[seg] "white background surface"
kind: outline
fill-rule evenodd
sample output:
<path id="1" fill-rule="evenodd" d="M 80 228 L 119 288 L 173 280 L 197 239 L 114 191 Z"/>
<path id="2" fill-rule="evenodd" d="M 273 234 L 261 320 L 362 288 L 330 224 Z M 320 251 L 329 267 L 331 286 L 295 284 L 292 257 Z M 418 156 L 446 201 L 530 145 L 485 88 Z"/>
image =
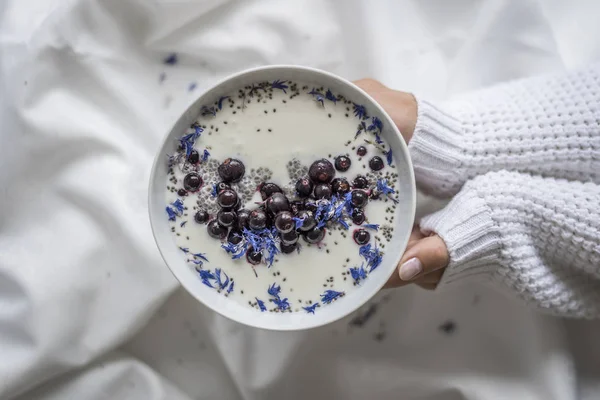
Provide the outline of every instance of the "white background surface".
<path id="1" fill-rule="evenodd" d="M 409 90 L 432 100 L 509 79 L 579 66 L 600 57 L 600 5 L 595 1 L 394 1 L 376 0 L 322 1 L 74 0 L 70 1 L 6 0 L 0 3 L 0 375 L 0 399 L 367 399 L 600 399 L 598 325 L 584 321 L 568 322 L 537 315 L 486 287 L 464 286 L 441 294 L 410 288 L 389 292 L 363 327 L 352 326 L 351 318 L 310 332 L 272 333 L 239 326 L 206 310 L 180 290 L 160 258 L 153 242 L 146 213 L 146 189 L 152 157 L 165 130 L 197 93 L 216 79 L 247 67 L 275 63 L 303 64 L 329 70 L 352 80 L 369 75 L 395 88 Z M 177 66 L 164 66 L 161 61 L 172 50 L 180 55 Z M 439 328 L 450 320 L 456 325 L 451 334 Z M 187 91 L 191 81 L 198 85 L 194 92 Z M 159 73 L 166 72 L 166 80 L 160 85 Z"/>

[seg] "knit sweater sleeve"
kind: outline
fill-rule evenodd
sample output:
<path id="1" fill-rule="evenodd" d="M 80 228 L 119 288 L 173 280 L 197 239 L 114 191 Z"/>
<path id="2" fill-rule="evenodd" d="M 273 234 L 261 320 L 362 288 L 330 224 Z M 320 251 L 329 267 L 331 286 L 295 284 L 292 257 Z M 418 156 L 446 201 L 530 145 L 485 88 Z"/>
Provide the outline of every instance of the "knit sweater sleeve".
<path id="1" fill-rule="evenodd" d="M 469 181 L 453 199 L 446 208 L 423 219 L 420 226 L 424 232 L 437 232 L 446 243 L 450 254 L 450 262 L 438 286 L 442 288 L 464 278 L 488 278 L 540 308 L 558 315 L 589 318 L 600 317 L 600 186 L 590 182 L 584 183 L 533 176 L 523 173 L 502 171 L 492 172 Z"/>
<path id="2" fill-rule="evenodd" d="M 600 183 L 600 64 L 569 74 L 531 78 L 499 85 L 456 98 L 437 107 L 423 100 L 418 100 L 418 118 L 415 132 L 409 146 L 419 188 L 425 192 L 440 197 L 450 197 L 458 192 L 467 180 L 491 171 L 507 170 L 531 173 L 549 177 Z"/>

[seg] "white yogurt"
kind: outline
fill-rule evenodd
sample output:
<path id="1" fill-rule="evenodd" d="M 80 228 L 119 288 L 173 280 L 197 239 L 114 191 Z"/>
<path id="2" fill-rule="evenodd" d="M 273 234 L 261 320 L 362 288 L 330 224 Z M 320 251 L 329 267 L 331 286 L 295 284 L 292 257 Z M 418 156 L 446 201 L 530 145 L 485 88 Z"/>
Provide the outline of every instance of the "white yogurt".
<path id="1" fill-rule="evenodd" d="M 204 130 L 193 146 L 202 155 L 205 149 L 210 153 L 208 159 L 195 166 L 185 163 L 174 165 L 168 179 L 165 198 L 168 205 L 181 199 L 186 209 L 170 223 L 176 245 L 190 251 L 181 255 L 190 261 L 190 268 L 200 268 L 214 273 L 217 267 L 235 284 L 228 294 L 229 285 L 221 290 L 228 298 L 259 310 L 257 299 L 263 301 L 267 311 L 280 311 L 266 290 L 273 284 L 281 287 L 280 299 L 287 298 L 290 305 L 288 312 L 308 312 L 303 308 L 318 302 L 324 307 L 321 297 L 327 289 L 345 293 L 360 289 L 360 284 L 351 277 L 349 269 L 363 265 L 369 271 L 364 258 L 359 255 L 359 247 L 352 238 L 353 231 L 358 228 L 348 217 L 349 230 L 342 230 L 339 224 L 328 230 L 325 239 L 318 245 L 309 245 L 300 238 L 301 251 L 290 254 L 279 253 L 270 267 L 265 264 L 253 266 L 247 262 L 245 257 L 235 260 L 221 247 L 221 243 L 207 234 L 206 224 L 195 223 L 194 216 L 198 209 L 208 207 L 213 218 L 216 208 L 211 192 L 213 184 L 219 181 L 214 168 L 227 157 L 240 159 L 246 167 L 246 174 L 241 187 L 233 187 L 252 195 L 264 175 L 271 181 L 286 189 L 286 193 L 291 195 L 297 178 L 314 160 L 327 157 L 333 164 L 335 156 L 346 153 L 353 163 L 347 172 L 336 171 L 336 177 L 345 176 L 350 183 L 358 174 L 369 175 L 371 186 L 375 184 L 377 177 L 387 175 L 389 186 L 394 187 L 394 166 L 387 166 L 376 174 L 369 167 L 368 161 L 375 155 L 387 160 L 381 149 L 363 140 L 376 141 L 373 131 L 363 132 L 355 139 L 360 119 L 354 115 L 354 105 L 342 99 L 336 103 L 323 97 L 323 105 L 319 97 L 308 93 L 311 89 L 298 84 L 296 93 L 287 81 L 286 93 L 281 89 L 256 90 L 253 97 L 239 98 L 240 93 L 231 93 L 229 99 L 222 100 L 220 110 L 217 101 L 212 105 L 217 113 L 198 117 L 197 122 Z M 393 201 L 382 195 L 379 200 L 370 200 L 365 209 L 368 223 L 381 225 L 379 231 L 369 230 L 372 246 L 376 243 L 384 254 L 387 241 L 383 232 L 391 234 L 396 210 Z M 204 178 L 204 186 L 200 192 L 179 196 L 177 191 L 183 187 L 185 173 L 196 170 Z M 244 208 L 253 209 L 261 196 L 251 199 L 246 195 Z M 367 155 L 361 158 L 355 153 L 358 146 L 367 147 Z M 200 258 L 190 255 L 202 252 L 208 261 L 199 266 Z M 366 126 L 373 124 L 370 118 L 364 120 Z M 214 286 L 218 286 L 217 280 L 208 280 Z M 319 92 L 324 95 L 326 89 Z"/>

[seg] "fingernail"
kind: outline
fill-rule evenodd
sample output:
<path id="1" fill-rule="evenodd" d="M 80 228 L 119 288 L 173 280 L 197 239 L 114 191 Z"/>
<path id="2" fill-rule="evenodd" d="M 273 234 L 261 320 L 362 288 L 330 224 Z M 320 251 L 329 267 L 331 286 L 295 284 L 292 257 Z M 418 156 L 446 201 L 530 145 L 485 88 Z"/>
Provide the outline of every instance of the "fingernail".
<path id="1" fill-rule="evenodd" d="M 422 264 L 418 258 L 412 258 L 402 264 L 399 270 L 399 274 L 400 278 L 404 281 L 408 281 L 410 280 L 422 272 L 423 268 Z"/>

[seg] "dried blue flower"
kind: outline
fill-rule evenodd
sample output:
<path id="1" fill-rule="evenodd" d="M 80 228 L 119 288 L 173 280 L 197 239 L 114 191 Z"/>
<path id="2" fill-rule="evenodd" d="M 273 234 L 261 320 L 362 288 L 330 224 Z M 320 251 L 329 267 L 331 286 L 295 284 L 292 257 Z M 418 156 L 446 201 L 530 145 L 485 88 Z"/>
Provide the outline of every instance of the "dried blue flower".
<path id="1" fill-rule="evenodd" d="M 180 227 L 184 227 L 187 223 L 187 221 L 183 221 L 180 223 Z"/>
<path id="2" fill-rule="evenodd" d="M 269 285 L 268 291 L 267 289 L 268 294 L 274 297 L 278 297 L 281 291 L 281 287 L 279 286 L 275 283 L 273 283 L 270 287 Z"/>
<path id="3" fill-rule="evenodd" d="M 349 224 L 345 221 L 343 219 L 340 219 L 336 221 L 341 224 L 346 230 L 349 229 Z"/>
<path id="4" fill-rule="evenodd" d="M 346 293 L 332 290 L 326 290 L 324 294 L 321 295 L 321 301 L 325 304 L 330 304 L 331 302 L 344 295 Z"/>
<path id="5" fill-rule="evenodd" d="M 315 96 L 315 101 L 321 104 L 322 107 L 324 107 L 324 97 L 322 95 L 319 95 Z"/>
<path id="6" fill-rule="evenodd" d="M 365 119 L 368 118 L 366 109 L 364 106 L 353 103 L 353 107 L 354 115 L 357 117 L 361 119 Z"/>
<path id="7" fill-rule="evenodd" d="M 229 96 L 223 96 L 218 99 L 217 106 L 219 110 L 222 110 L 223 101 L 229 98 Z"/>
<path id="8" fill-rule="evenodd" d="M 163 63 L 169 65 L 174 65 L 178 63 L 178 57 L 176 53 L 170 53 L 163 61 Z"/>
<path id="9" fill-rule="evenodd" d="M 378 133 L 375 133 L 375 140 L 377 144 L 383 144 L 383 141 Z"/>
<path id="10" fill-rule="evenodd" d="M 216 111 L 214 107 L 202 106 L 200 110 L 201 115 L 204 116 L 213 115 L 211 116 L 216 116 Z"/>
<path id="11" fill-rule="evenodd" d="M 285 93 L 287 93 L 286 90 L 289 86 L 284 84 L 288 81 L 284 80 L 284 81 L 277 80 L 276 80 L 271 83 L 271 87 L 275 89 L 279 89 L 283 91 Z"/>
<path id="12" fill-rule="evenodd" d="M 190 92 L 196 89 L 197 88 L 197 84 L 195 82 L 191 82 L 188 86 L 188 91 Z"/>
<path id="13" fill-rule="evenodd" d="M 177 212 L 173 209 L 170 207 L 168 206 L 165 208 L 168 215 L 168 220 L 171 221 L 175 221 L 177 216 L 178 216 Z"/>
<path id="14" fill-rule="evenodd" d="M 199 258 L 207 262 L 209 261 L 205 255 L 204 253 L 191 253 L 191 255 L 197 258 Z"/>
<path id="15" fill-rule="evenodd" d="M 202 162 L 206 162 L 209 156 L 210 156 L 210 152 L 209 154 L 208 150 L 204 149 L 202 158 Z"/>
<path id="16" fill-rule="evenodd" d="M 276 298 L 272 299 L 269 299 L 269 301 L 273 302 L 277 307 L 279 310 L 284 311 L 289 308 L 290 308 L 290 305 L 288 299 L 286 298 L 280 299 L 282 298 Z"/>
<path id="17" fill-rule="evenodd" d="M 228 285 L 230 280 L 226 273 L 221 270 L 220 268 L 216 268 L 215 271 L 215 276 L 217 284 L 220 289 L 225 289 Z M 223 280 L 222 274 L 225 278 L 225 280 Z"/>
<path id="18" fill-rule="evenodd" d="M 228 288 L 226 293 L 229 294 L 233 291 L 234 287 L 234 282 L 232 279 L 229 286 L 229 288 Z"/>
<path id="19" fill-rule="evenodd" d="M 314 314 L 317 307 L 320 307 L 320 305 L 318 302 L 309 306 L 303 307 L 302 308 L 308 313 Z"/>
<path id="20" fill-rule="evenodd" d="M 180 145 L 184 148 L 186 156 L 189 156 L 197 139 L 200 137 L 203 130 L 200 126 L 196 125 L 192 125 L 192 128 L 194 128 L 194 132 L 185 135 L 179 139 Z"/>
<path id="21" fill-rule="evenodd" d="M 263 312 L 267 311 L 267 307 L 266 309 L 264 302 L 256 297 L 255 298 L 259 307 L 261 311 L 262 312 Z"/>
<path id="22" fill-rule="evenodd" d="M 217 184 L 213 184 L 212 187 L 211 196 L 213 197 L 217 197 Z"/>
<path id="23" fill-rule="evenodd" d="M 395 193 L 394 189 L 393 189 L 387 185 L 387 180 L 385 179 L 378 179 L 377 184 L 377 188 L 381 193 L 385 195 L 395 203 L 398 203 L 398 200 L 392 197 L 393 196 L 390 195 Z"/>
<path id="24" fill-rule="evenodd" d="M 369 131 L 373 131 L 376 130 L 380 132 L 382 132 L 383 128 L 383 124 L 381 120 L 378 117 L 374 116 L 373 116 L 371 120 L 372 121 L 368 128 Z"/>
<path id="25" fill-rule="evenodd" d="M 293 218 L 294 222 L 295 220 L 295 229 L 297 230 L 301 228 L 304 222 L 304 218 L 294 217 Z"/>
<path id="26" fill-rule="evenodd" d="M 182 199 L 178 199 L 174 202 L 170 204 L 176 209 L 179 214 L 182 214 L 184 210 L 184 203 L 180 200 Z"/>
<path id="27" fill-rule="evenodd" d="M 359 267 L 360 268 L 354 267 L 349 269 L 351 275 L 355 282 L 366 279 L 367 275 L 367 273 L 365 269 L 364 268 L 364 264 Z"/>
<path id="28" fill-rule="evenodd" d="M 337 103 L 337 99 L 329 89 L 328 89 L 325 95 L 326 99 L 331 101 L 335 104 Z"/>
<path id="29" fill-rule="evenodd" d="M 208 270 L 198 269 L 197 271 L 201 279 L 202 283 L 209 287 L 214 288 L 214 287 L 210 282 L 210 280 L 215 280 L 216 278 L 214 274 L 210 271 Z"/>
<path id="30" fill-rule="evenodd" d="M 381 264 L 382 258 L 382 252 L 378 249 L 376 245 L 373 248 L 370 243 L 360 247 L 359 251 L 359 255 L 361 255 L 366 261 L 368 266 L 370 267 L 369 272 L 371 272 L 375 269 Z"/>
<path id="31" fill-rule="evenodd" d="M 187 254 L 189 252 L 189 248 L 181 247 L 178 248 L 183 252 Z"/>
<path id="32" fill-rule="evenodd" d="M 378 231 L 379 227 L 379 224 L 363 224 L 362 226 L 366 228 L 371 229 L 377 231 Z"/>
<path id="33" fill-rule="evenodd" d="M 388 165 L 388 166 L 392 166 L 391 165 L 393 161 L 393 156 L 392 149 L 388 149 L 390 150 L 386 152 L 386 158 Z"/>
<path id="34" fill-rule="evenodd" d="M 363 121 L 361 121 L 358 126 L 357 131 L 355 135 L 355 139 L 363 132 L 367 130 L 366 123 Z"/>
<path id="35" fill-rule="evenodd" d="M 324 107 L 324 96 L 317 90 L 313 88 L 308 94 L 309 94 L 313 96 L 315 101 L 319 103 Z"/>

